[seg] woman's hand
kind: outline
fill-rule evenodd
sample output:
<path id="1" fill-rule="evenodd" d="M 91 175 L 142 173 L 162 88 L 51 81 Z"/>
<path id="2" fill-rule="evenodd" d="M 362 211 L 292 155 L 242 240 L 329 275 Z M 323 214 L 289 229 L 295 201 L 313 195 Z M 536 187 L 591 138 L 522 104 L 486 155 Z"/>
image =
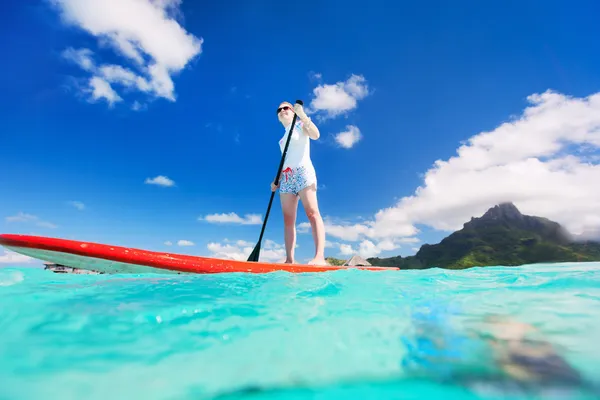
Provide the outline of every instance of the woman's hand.
<path id="1" fill-rule="evenodd" d="M 295 103 L 294 106 L 294 111 L 298 117 L 299 118 L 302 120 L 304 120 L 308 117 L 307 116 L 303 108 L 303 105 L 299 104 L 300 103 Z"/>
<path id="2" fill-rule="evenodd" d="M 279 185 L 275 185 L 273 181 L 271 184 L 271 191 L 274 192 L 277 190 L 278 186 Z"/>

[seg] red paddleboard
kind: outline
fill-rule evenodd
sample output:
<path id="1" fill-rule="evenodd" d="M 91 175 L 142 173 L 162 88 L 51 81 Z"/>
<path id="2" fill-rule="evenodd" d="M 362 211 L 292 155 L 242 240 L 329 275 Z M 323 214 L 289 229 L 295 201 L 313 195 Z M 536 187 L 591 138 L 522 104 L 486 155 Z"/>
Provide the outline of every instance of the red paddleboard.
<path id="1" fill-rule="evenodd" d="M 280 271 L 295 273 L 318 272 L 332 271 L 352 268 L 367 270 L 388 270 L 397 268 L 362 266 L 317 266 L 298 264 L 255 262 L 232 260 L 158 252 L 96 243 L 26 235 L 2 234 L 0 238 L 0 244 L 12 251 L 41 260 L 66 266 L 105 273 L 233 273 L 237 272 L 252 273 L 264 273 Z"/>

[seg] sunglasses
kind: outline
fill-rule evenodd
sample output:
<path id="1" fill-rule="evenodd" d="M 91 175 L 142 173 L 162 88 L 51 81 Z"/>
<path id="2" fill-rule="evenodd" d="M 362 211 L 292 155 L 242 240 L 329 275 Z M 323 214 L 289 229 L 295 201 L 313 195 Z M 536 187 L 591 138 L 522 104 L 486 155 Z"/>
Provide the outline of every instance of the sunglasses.
<path id="1" fill-rule="evenodd" d="M 278 114 L 283 110 L 292 110 L 292 108 L 288 106 L 284 106 L 277 109 L 277 114 Z"/>

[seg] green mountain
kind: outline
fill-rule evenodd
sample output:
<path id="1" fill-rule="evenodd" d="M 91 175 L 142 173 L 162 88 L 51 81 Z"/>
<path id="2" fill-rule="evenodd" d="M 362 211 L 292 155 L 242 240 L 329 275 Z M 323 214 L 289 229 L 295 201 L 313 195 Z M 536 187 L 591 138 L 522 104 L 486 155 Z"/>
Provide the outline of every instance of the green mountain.
<path id="1" fill-rule="evenodd" d="M 532 263 L 549 262 L 600 261 L 600 242 L 576 238 L 568 232 L 559 224 L 546 218 L 524 215 L 511 203 L 503 203 L 490 209 L 481 217 L 472 219 L 464 225 L 462 229 L 453 233 L 436 245 L 424 244 L 414 256 L 382 258 L 373 257 L 367 260 L 373 265 L 384 266 L 395 266 L 406 269 L 422 269 L 436 267 L 452 269 L 462 269 L 477 266 L 491 266 L 498 265 L 513 266 Z"/>

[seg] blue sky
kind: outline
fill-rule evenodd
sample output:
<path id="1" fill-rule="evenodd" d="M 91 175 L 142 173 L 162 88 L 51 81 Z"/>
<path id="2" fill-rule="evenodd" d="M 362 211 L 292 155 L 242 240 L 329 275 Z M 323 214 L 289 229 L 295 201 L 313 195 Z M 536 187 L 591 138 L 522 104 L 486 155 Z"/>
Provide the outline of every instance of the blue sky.
<path id="1" fill-rule="evenodd" d="M 491 5 L 480 2 L 438 3 L 309 1 L 299 3 L 222 1 L 217 3 L 170 0 L 42 0 L 0 4 L 1 54 L 0 145 L 0 231 L 87 240 L 161 251 L 245 259 L 258 237 L 270 195 L 269 184 L 277 171 L 280 155 L 277 143 L 283 132 L 274 112 L 280 101 L 302 99 L 322 134 L 310 147 L 318 176 L 320 209 L 326 221 L 327 255 L 344 258 L 354 254 L 386 256 L 414 254 L 422 243 L 435 243 L 500 201 L 513 201 L 523 212 L 555 219 L 580 234 L 600 228 L 600 189 L 588 182 L 600 177 L 598 150 L 600 143 L 600 28 L 596 22 L 600 7 L 595 1 L 534 1 Z M 277 200 L 266 225 L 264 260 L 282 260 L 283 224 Z M 300 205 L 297 260 L 311 259 L 314 248 L 304 212 Z M 4 263 L 24 260 L 0 251 Z"/>

